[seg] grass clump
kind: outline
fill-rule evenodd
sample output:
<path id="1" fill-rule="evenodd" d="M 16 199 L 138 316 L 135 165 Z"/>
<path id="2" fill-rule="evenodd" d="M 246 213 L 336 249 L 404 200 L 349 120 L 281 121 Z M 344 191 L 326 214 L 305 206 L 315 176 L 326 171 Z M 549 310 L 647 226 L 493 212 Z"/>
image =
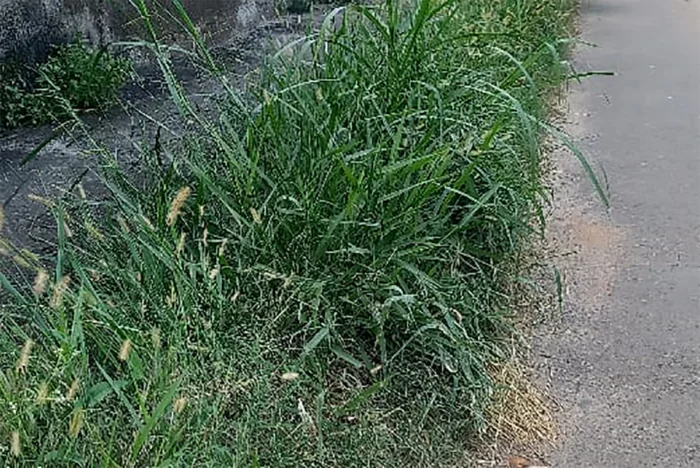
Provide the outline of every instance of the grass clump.
<path id="1" fill-rule="evenodd" d="M 72 116 L 72 112 L 98 108 L 105 108 L 115 103 L 120 91 L 132 74 L 132 66 L 130 60 L 110 54 L 106 48 L 94 49 L 79 36 L 74 41 L 55 48 L 46 62 L 40 64 L 35 68 L 16 62 L 0 63 L 0 127 L 12 128 L 23 125 L 35 125 L 64 120 Z"/>
<path id="2" fill-rule="evenodd" d="M 543 96 L 561 78 L 557 38 L 564 33 L 571 6 L 566 1 L 420 1 L 340 8 L 329 15 L 320 31 L 281 50 L 263 67 L 246 96 L 230 90 L 225 73 L 215 67 L 204 47 L 195 50 L 229 91 L 213 121 L 194 111 L 170 70 L 170 59 L 151 27 L 153 47 L 180 111 L 199 129 L 166 146 L 161 154 L 145 153 L 145 176 L 136 185 L 105 150 L 103 178 L 112 196 L 99 204 L 83 200 L 55 205 L 59 244 L 53 274 L 23 252 L 25 289 L 0 276 L 11 302 L 4 307 L 0 341 L 0 439 L 14 442 L 1 454 L 18 463 L 124 466 L 441 466 L 468 465 L 469 439 L 487 425 L 485 414 L 497 386 L 489 369 L 506 356 L 511 311 L 503 286 L 510 264 L 542 203 L 537 125 Z M 189 25 L 194 44 L 202 45 L 198 31 Z M 140 7 L 149 28 L 145 3 Z"/>

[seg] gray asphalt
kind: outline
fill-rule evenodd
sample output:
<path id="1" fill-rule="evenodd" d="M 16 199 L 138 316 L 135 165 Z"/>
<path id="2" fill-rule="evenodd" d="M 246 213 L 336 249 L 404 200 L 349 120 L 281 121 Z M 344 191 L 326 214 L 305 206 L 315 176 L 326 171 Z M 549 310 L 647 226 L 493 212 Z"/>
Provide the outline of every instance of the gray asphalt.
<path id="1" fill-rule="evenodd" d="M 561 407 L 559 418 L 563 432 L 559 447 L 549 460 L 553 468 L 610 467 L 700 467 L 700 0 L 582 0 L 581 38 L 599 47 L 577 47 L 575 62 L 580 70 L 612 70 L 616 77 L 595 77 L 571 88 L 568 113 L 569 129 L 575 134 L 583 151 L 605 168 L 610 185 L 612 208 L 608 217 L 593 196 L 591 186 L 575 166 L 563 165 L 564 193 L 560 198 L 570 211 L 558 209 L 554 216 L 555 235 L 566 280 L 568 302 L 556 332 L 542 338 L 543 368 Z"/>

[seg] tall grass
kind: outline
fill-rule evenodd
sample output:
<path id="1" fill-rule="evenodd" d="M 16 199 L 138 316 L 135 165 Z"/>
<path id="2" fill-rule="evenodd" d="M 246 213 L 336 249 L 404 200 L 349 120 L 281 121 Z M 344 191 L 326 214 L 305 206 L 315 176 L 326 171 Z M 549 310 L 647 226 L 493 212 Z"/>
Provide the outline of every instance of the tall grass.
<path id="1" fill-rule="evenodd" d="M 319 31 L 282 49 L 266 63 L 245 95 L 233 89 L 181 7 L 182 23 L 192 36 L 195 51 L 226 91 L 214 120 L 196 112 L 170 68 L 169 50 L 160 43 L 145 3 L 139 3 L 153 50 L 181 113 L 198 128 L 156 154 L 145 154 L 144 175 L 138 183 L 123 172 L 107 150 L 102 151 L 104 180 L 111 197 L 101 202 L 80 199 L 55 205 L 59 245 L 52 274 L 36 261 L 24 260 L 25 287 L 0 275 L 9 302 L 0 309 L 0 439 L 8 442 L 0 452 L 7 462 L 27 465 L 144 466 L 435 466 L 465 463 L 470 438 L 487 424 L 483 412 L 497 390 L 488 367 L 504 357 L 512 313 L 503 286 L 512 260 L 541 210 L 544 193 L 540 179 L 539 143 L 543 99 L 562 77 L 558 38 L 565 33 L 571 8 L 566 1 L 421 0 L 411 3 L 391 1 L 381 5 L 354 5 L 333 10 Z"/>

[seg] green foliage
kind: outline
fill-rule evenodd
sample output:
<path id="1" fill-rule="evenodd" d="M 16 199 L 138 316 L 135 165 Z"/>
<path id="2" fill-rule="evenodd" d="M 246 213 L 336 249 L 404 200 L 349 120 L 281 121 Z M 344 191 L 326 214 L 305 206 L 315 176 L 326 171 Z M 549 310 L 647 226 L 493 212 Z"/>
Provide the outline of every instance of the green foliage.
<path id="1" fill-rule="evenodd" d="M 8 301 L 0 334 L 0 441 L 18 434 L 23 446 L 17 461 L 27 465 L 146 466 L 452 466 L 464 464 L 470 438 L 486 426 L 484 411 L 498 389 L 488 369 L 504 356 L 510 334 L 510 302 L 503 284 L 542 201 L 538 132 L 543 99 L 561 76 L 558 37 L 564 33 L 569 5 L 557 0 L 420 1 L 338 9 L 329 15 L 320 31 L 283 49 L 264 66 L 247 96 L 230 89 L 225 73 L 215 67 L 198 31 L 180 10 L 201 62 L 208 64 L 228 93 L 213 121 L 195 111 L 170 69 L 170 58 L 158 47 L 145 2 L 138 3 L 174 101 L 197 129 L 162 149 L 171 161 L 165 168 L 159 155 L 144 154 L 143 174 L 137 186 L 105 151 L 103 177 L 112 195 L 97 206 L 86 199 L 55 207 L 59 245 L 50 295 L 32 295 L 0 276 Z M 29 339 L 36 342 L 27 365 L 22 366 L 21 347 Z M 28 265 L 41 268 L 23 252 L 15 252 Z M 81 389 L 71 396 L 74 381 Z"/>
<path id="2" fill-rule="evenodd" d="M 24 67 L 17 63 L 0 63 L 0 127 L 15 127 L 22 124 L 38 124 L 45 118 L 44 103 L 40 96 L 32 91 L 33 76 Z"/>
<path id="3" fill-rule="evenodd" d="M 119 91 L 132 74 L 131 62 L 127 59 L 122 57 L 117 57 L 107 52 L 105 47 L 95 50 L 79 37 L 76 40 L 65 46 L 58 48 L 48 61 L 39 67 L 39 76 L 37 81 L 39 88 L 53 90 L 61 97 L 67 100 L 71 107 L 79 109 L 95 108 L 113 103 L 117 97 Z"/>
<path id="4" fill-rule="evenodd" d="M 17 63 L 0 64 L 0 126 L 11 127 L 28 124 L 33 125 L 64 119 L 70 116 L 72 112 L 96 108 L 105 108 L 114 103 L 121 89 L 132 74 L 132 66 L 128 59 L 110 54 L 104 47 L 98 50 L 94 49 L 79 37 L 72 42 L 56 48 L 46 62 L 39 65 L 35 71 Z"/>

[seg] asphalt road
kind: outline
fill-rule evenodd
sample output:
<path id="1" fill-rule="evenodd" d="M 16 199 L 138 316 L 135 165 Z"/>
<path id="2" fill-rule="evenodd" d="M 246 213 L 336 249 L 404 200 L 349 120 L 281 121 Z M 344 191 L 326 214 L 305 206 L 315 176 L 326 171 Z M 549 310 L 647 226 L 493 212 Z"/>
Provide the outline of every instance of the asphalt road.
<path id="1" fill-rule="evenodd" d="M 557 330 L 543 338 L 540 352 L 543 357 L 542 369 L 562 407 L 559 415 L 562 431 L 560 445 L 549 461 L 553 468 L 700 467 L 700 0 L 582 0 L 581 38 L 599 47 L 578 46 L 574 58 L 579 70 L 615 70 L 615 77 L 593 77 L 571 87 L 567 125 L 593 163 L 602 163 L 609 179 L 612 208 L 608 216 L 592 194 L 592 188 L 575 163 L 559 163 L 562 208 L 554 210 L 554 243 L 560 251 L 558 258 L 566 280 L 567 304 Z"/>

